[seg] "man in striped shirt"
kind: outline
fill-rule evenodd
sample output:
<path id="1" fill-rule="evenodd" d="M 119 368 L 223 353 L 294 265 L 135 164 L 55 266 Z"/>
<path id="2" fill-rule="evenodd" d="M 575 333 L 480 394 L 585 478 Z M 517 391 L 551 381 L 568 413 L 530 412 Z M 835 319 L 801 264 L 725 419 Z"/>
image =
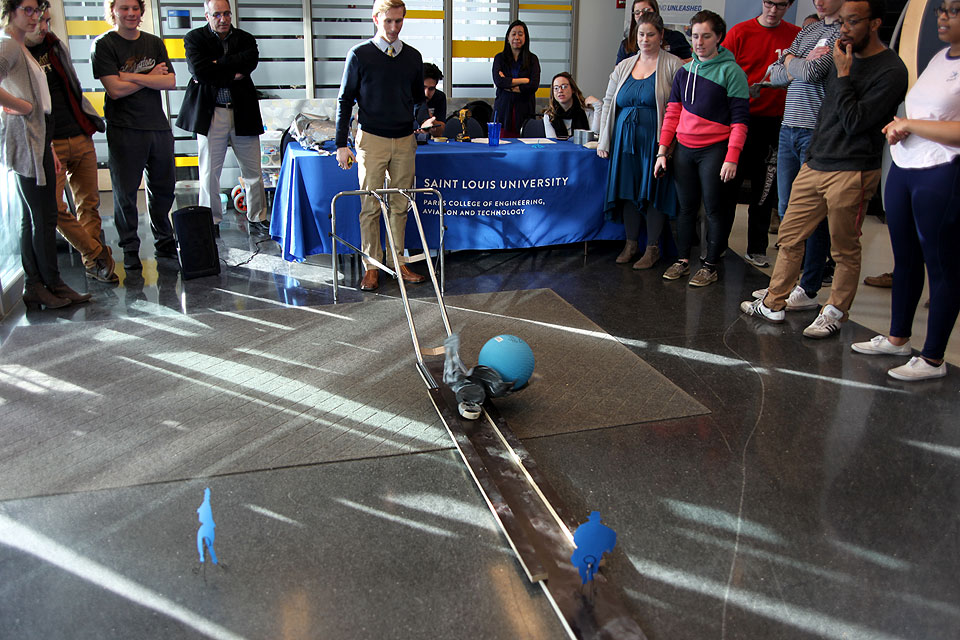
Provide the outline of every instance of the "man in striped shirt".
<path id="1" fill-rule="evenodd" d="M 777 62 L 770 66 L 770 82 L 777 86 L 787 86 L 786 104 L 780 133 L 777 163 L 778 207 L 780 218 L 786 213 L 793 182 L 802 166 L 823 100 L 827 78 L 834 69 L 832 50 L 840 32 L 839 14 L 844 0 L 815 0 L 815 7 L 821 19 L 802 30 Z M 802 277 L 799 284 L 790 295 L 787 310 L 816 309 L 818 292 L 822 284 L 823 272 L 829 250 L 829 232 L 826 218 L 806 243 Z"/>

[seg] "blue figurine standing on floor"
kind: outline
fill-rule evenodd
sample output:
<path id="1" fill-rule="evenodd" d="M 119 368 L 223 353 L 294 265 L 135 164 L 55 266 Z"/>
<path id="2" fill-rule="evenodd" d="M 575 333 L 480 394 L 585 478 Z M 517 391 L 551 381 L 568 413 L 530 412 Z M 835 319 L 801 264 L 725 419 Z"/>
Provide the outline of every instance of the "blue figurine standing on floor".
<path id="1" fill-rule="evenodd" d="M 197 546 L 199 554 L 199 559 L 202 564 L 205 560 L 204 545 L 205 542 L 209 551 L 212 563 L 217 565 L 217 557 L 214 550 L 215 532 L 215 523 L 213 518 L 210 500 L 210 489 L 206 488 L 204 492 L 204 499 L 197 511 L 200 524 L 197 534 Z"/>
<path id="2" fill-rule="evenodd" d="M 583 585 L 592 580 L 598 568 L 600 559 L 604 553 L 612 551 L 616 543 L 616 534 L 614 530 L 601 523 L 601 514 L 597 511 L 592 511 L 587 522 L 580 525 L 574 533 L 574 543 L 577 547 L 571 557 L 571 561 L 578 569 Z"/>

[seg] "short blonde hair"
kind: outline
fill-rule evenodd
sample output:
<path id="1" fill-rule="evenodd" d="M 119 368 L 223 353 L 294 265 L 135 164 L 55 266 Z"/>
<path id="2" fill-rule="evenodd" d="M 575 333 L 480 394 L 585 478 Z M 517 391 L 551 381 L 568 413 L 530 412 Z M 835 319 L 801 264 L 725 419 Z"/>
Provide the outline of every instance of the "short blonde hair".
<path id="1" fill-rule="evenodd" d="M 403 0 L 375 0 L 372 10 L 372 16 L 375 16 L 396 8 L 403 8 L 405 16 L 406 12 L 406 7 Z"/>
<path id="2" fill-rule="evenodd" d="M 105 18 L 108 23 L 116 27 L 116 17 L 114 14 L 114 10 L 117 0 L 104 0 L 104 6 Z M 145 12 L 145 4 L 144 0 L 137 0 L 142 16 Z"/>

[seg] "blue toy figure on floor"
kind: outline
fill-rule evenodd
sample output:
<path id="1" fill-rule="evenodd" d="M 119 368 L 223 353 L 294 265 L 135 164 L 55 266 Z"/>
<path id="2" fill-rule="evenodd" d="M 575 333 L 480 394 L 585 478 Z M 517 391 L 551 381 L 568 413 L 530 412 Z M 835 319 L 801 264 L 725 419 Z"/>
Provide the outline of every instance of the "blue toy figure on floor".
<path id="1" fill-rule="evenodd" d="M 210 500 L 210 489 L 206 488 L 204 492 L 204 499 L 197 511 L 200 524 L 197 534 L 197 546 L 199 554 L 199 559 L 202 564 L 205 560 L 204 551 L 204 542 L 209 550 L 212 563 L 217 565 L 217 557 L 214 550 L 215 532 L 215 523 L 213 518 Z"/>
<path id="2" fill-rule="evenodd" d="M 574 542 L 576 549 L 571 557 L 571 561 L 578 569 L 583 585 L 592 580 L 598 568 L 600 559 L 604 553 L 612 551 L 616 543 L 616 534 L 614 530 L 601 523 L 601 514 L 597 511 L 592 511 L 587 522 L 580 525 L 574 533 Z"/>

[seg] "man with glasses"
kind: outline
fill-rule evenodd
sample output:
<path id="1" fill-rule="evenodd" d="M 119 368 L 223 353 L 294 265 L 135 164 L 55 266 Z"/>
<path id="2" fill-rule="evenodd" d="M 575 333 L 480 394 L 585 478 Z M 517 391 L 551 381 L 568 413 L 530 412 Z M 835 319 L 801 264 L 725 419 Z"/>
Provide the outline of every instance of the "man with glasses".
<path id="1" fill-rule="evenodd" d="M 751 193 L 748 211 L 748 240 L 745 260 L 763 269 L 769 265 L 766 255 L 771 211 L 777 202 L 776 179 L 777 144 L 785 106 L 786 92 L 783 88 L 761 88 L 761 83 L 767 79 L 769 66 L 778 60 L 800 31 L 799 27 L 783 20 L 783 16 L 794 0 L 762 0 L 761 14 L 756 18 L 739 23 L 730 29 L 722 44 L 729 50 L 746 74 L 750 85 L 750 118 L 747 138 L 740 159 L 739 168 L 730 188 L 737 194 L 745 178 L 750 177 Z M 732 222 L 736 211 L 726 217 Z M 735 198 L 730 205 L 736 208 Z"/>
<path id="2" fill-rule="evenodd" d="M 232 147 L 238 161 L 246 197 L 248 228 L 251 233 L 268 233 L 266 199 L 261 170 L 261 154 L 259 139 L 263 126 L 256 88 L 249 76 L 259 63 L 259 52 L 256 40 L 250 33 L 232 26 L 232 12 L 228 0 L 208 0 L 205 4 L 206 26 L 192 30 L 183 38 L 190 77 L 176 124 L 179 128 L 197 133 L 200 186 L 199 205 L 210 207 L 217 229 L 222 219 L 220 195 L 220 179 L 228 145 Z"/>
<path id="3" fill-rule="evenodd" d="M 836 334 L 847 317 L 858 287 L 861 257 L 860 229 L 867 204 L 877 189 L 880 180 L 882 151 L 886 140 L 882 130 L 892 119 L 907 90 L 907 70 L 897 54 L 884 46 L 877 33 L 886 9 L 884 0 L 845 0 L 840 13 L 841 34 L 833 48 L 835 69 L 830 75 L 816 128 L 812 133 L 805 161 L 794 183 L 786 214 L 780 228 L 780 252 L 768 290 L 756 292 L 757 300 L 742 302 L 741 309 L 744 313 L 776 323 L 782 322 L 788 299 L 800 273 L 805 241 L 823 220 L 828 220 L 832 254 L 837 264 L 835 279 L 829 299 L 818 317 L 802 332 L 807 338 L 825 338 Z"/>
<path id="4" fill-rule="evenodd" d="M 770 67 L 770 81 L 774 86 L 787 87 L 785 109 L 778 144 L 777 167 L 778 204 L 778 221 L 784 217 L 794 181 L 804 160 L 823 99 L 827 78 L 833 71 L 832 48 L 839 34 L 839 13 L 844 0 L 817 0 L 814 5 L 820 20 L 802 29 L 780 59 Z M 790 296 L 786 307 L 789 311 L 816 309 L 818 293 L 823 281 L 824 269 L 829 251 L 829 232 L 826 219 L 807 242 L 803 268 L 803 278 Z"/>
<path id="5" fill-rule="evenodd" d="M 114 271 L 115 264 L 109 247 L 104 242 L 101 227 L 97 158 L 92 135 L 105 130 L 105 125 L 83 92 L 69 53 L 60 40 L 50 30 L 51 15 L 49 9 L 45 7 L 35 31 L 25 36 L 25 44 L 45 73 L 50 92 L 54 119 L 53 146 L 61 165 L 56 181 L 57 215 L 57 229 L 69 243 L 79 251 L 88 277 L 107 283 L 117 283 L 119 278 Z M 76 205 L 76 215 L 69 211 L 63 196 L 68 182 Z"/>
<path id="6" fill-rule="evenodd" d="M 144 0 L 105 0 L 105 17 L 115 28 L 98 37 L 92 46 L 91 57 L 94 78 L 99 79 L 106 90 L 104 110 L 107 126 L 108 159 L 113 190 L 115 222 L 124 254 L 124 266 L 127 271 L 140 270 L 137 195 L 145 172 L 146 178 L 147 207 L 155 242 L 156 258 L 177 259 L 176 246 L 168 214 L 174 200 L 175 178 L 174 141 L 169 120 L 163 109 L 161 91 L 176 89 L 176 78 L 162 39 L 139 29 L 144 11 Z"/>

